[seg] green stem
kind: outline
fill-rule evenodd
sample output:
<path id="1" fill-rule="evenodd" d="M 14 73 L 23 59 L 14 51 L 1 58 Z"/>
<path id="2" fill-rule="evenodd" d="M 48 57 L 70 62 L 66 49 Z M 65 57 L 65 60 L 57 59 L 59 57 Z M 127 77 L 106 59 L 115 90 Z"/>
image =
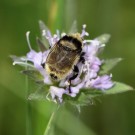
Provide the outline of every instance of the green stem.
<path id="1" fill-rule="evenodd" d="M 32 128 L 31 115 L 31 106 L 29 101 L 27 100 L 26 101 L 26 135 L 32 135 Z M 25 79 L 26 91 L 26 99 L 28 98 L 29 92 L 28 82 L 28 78 L 27 75 Z M 27 66 L 26 69 L 27 71 Z"/>
<path id="2" fill-rule="evenodd" d="M 43 135 L 48 135 L 49 131 L 51 127 L 52 122 L 56 113 L 59 108 L 59 104 L 56 109 L 51 115 L 51 116 L 49 120 L 46 128 Z"/>

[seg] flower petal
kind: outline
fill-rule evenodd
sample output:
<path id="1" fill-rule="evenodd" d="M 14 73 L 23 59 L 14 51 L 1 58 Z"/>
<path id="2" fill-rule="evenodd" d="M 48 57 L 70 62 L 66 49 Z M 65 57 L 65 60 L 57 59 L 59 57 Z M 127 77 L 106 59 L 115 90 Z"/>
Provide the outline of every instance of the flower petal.
<path id="1" fill-rule="evenodd" d="M 50 93 L 53 100 L 56 100 L 58 97 L 58 99 L 61 103 L 63 99 L 62 98 L 62 97 L 65 92 L 65 89 L 56 87 L 55 86 L 51 86 L 50 89 Z"/>
<path id="2" fill-rule="evenodd" d="M 91 87 L 98 89 L 105 90 L 111 88 L 114 84 L 111 80 L 111 76 L 107 75 L 102 75 L 104 76 L 99 76 L 95 79 L 91 80 Z"/>

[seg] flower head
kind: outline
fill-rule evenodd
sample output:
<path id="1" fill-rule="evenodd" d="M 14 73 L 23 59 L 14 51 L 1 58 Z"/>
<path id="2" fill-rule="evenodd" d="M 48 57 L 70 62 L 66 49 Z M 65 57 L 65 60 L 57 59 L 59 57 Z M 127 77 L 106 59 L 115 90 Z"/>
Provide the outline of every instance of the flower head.
<path id="1" fill-rule="evenodd" d="M 27 38 L 28 44 L 30 51 L 26 54 L 26 58 L 25 59 L 29 64 L 33 66 L 34 69 L 38 71 L 43 78 L 43 81 L 45 85 L 46 83 L 50 87 L 48 91 L 51 99 L 56 102 L 57 101 L 62 102 L 63 100 L 63 96 L 64 94 L 73 98 L 84 88 L 95 89 L 102 90 L 106 90 L 112 87 L 114 83 L 110 80 L 112 76 L 106 75 L 108 74 L 100 75 L 100 73 L 101 67 L 103 63 L 103 59 L 102 61 L 98 56 L 98 55 L 100 51 L 105 45 L 101 43 L 98 39 L 90 40 L 85 40 L 85 36 L 89 36 L 89 33 L 85 31 L 86 25 L 83 25 L 82 32 L 83 33 L 77 34 L 76 35 L 76 39 L 79 34 L 79 40 L 82 39 L 82 50 L 80 54 L 80 61 L 79 58 L 75 65 L 73 65 L 69 73 L 63 78 L 57 81 L 52 80 L 45 67 L 47 58 L 49 54 L 52 50 L 51 49 L 56 43 L 60 41 L 63 36 L 67 35 L 69 35 L 65 33 L 59 34 L 61 33 L 57 30 L 56 34 L 52 35 L 50 31 L 48 29 L 44 28 L 42 31 L 42 37 L 48 41 L 48 46 L 50 46 L 50 49 L 49 49 L 42 51 L 37 52 L 33 50 L 30 44 L 29 37 L 29 32 L 27 32 Z M 14 64 L 18 64 L 18 58 L 16 63 L 16 59 L 14 59 Z M 73 67 L 76 67 L 76 71 L 74 71 Z M 57 61 L 57 58 L 56 59 L 56 63 L 61 61 Z M 55 68 L 51 70 L 55 71 Z M 54 56 L 54 57 L 58 57 L 59 56 Z M 44 45 L 44 43 L 40 42 Z M 21 61 L 22 63 L 22 59 L 20 59 Z"/>

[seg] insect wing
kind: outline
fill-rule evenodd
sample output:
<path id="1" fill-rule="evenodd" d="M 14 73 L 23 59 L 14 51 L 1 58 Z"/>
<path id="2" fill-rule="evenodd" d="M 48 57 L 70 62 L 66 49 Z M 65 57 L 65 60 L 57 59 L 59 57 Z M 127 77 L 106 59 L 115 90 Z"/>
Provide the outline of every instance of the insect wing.
<path id="1" fill-rule="evenodd" d="M 77 53 L 73 51 L 67 51 L 63 50 L 63 49 L 62 47 L 58 47 L 57 43 L 51 50 L 49 56 L 48 54 L 47 63 L 48 63 L 59 70 L 69 69 L 72 68 L 72 67 L 74 64 L 75 59 L 78 57 Z"/>

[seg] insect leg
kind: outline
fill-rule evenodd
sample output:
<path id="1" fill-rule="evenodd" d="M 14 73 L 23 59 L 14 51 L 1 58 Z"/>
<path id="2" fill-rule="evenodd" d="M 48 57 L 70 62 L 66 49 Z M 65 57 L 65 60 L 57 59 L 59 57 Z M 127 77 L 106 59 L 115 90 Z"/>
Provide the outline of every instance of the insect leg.
<path id="1" fill-rule="evenodd" d="M 45 62 L 40 64 L 42 65 L 41 66 L 44 68 L 45 68 Z"/>
<path id="2" fill-rule="evenodd" d="M 84 56 L 85 54 L 86 53 L 82 52 L 80 58 L 80 60 L 78 60 L 84 64 L 85 62 Z"/>
<path id="3" fill-rule="evenodd" d="M 77 66 L 74 66 L 73 72 L 74 72 L 73 76 L 70 78 L 69 79 L 69 93 L 71 93 L 71 80 L 73 80 L 78 76 L 79 70 Z"/>

